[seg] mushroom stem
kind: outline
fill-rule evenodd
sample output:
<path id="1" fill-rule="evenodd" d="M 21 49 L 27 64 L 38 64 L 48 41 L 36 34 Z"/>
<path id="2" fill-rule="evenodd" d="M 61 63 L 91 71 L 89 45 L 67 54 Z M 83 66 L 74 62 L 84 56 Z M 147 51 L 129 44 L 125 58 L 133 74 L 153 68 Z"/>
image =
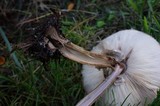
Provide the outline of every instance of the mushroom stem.
<path id="1" fill-rule="evenodd" d="M 110 57 L 104 54 L 100 54 L 87 51 L 84 49 L 70 42 L 63 45 L 65 46 L 63 47 L 60 49 L 59 49 L 62 55 L 65 57 L 77 62 L 82 64 L 86 64 L 95 66 L 99 68 L 109 67 L 113 68 L 112 65 L 116 64 L 114 60 L 115 59 L 113 59 Z"/>
<path id="2" fill-rule="evenodd" d="M 55 48 L 59 50 L 63 56 L 77 62 L 82 64 L 86 64 L 95 66 L 99 68 L 109 67 L 113 68 L 117 63 L 117 62 L 114 58 L 113 56 L 110 56 L 106 54 L 100 54 L 87 51 L 81 47 L 78 46 L 69 41 L 62 36 L 57 33 L 55 28 L 54 27 L 50 27 L 47 32 L 46 37 L 49 40 L 45 40 L 48 42 L 49 41 L 50 43 L 49 48 Z"/>
<path id="3" fill-rule="evenodd" d="M 109 77 L 110 78 L 107 78 L 95 89 L 81 100 L 76 106 L 91 106 L 99 97 L 100 99 L 100 97 L 109 86 L 113 83 L 123 70 L 123 67 L 119 66 L 121 65 L 116 65 L 115 69 Z"/>

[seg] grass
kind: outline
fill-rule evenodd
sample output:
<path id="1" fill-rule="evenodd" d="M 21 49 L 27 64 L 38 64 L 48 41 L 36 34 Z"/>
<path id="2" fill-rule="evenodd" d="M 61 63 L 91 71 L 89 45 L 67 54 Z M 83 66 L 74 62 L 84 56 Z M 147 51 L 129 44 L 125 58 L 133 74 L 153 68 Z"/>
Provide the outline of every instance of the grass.
<path id="1" fill-rule="evenodd" d="M 22 65 L 22 68 L 17 67 L 12 59 L 6 56 L 6 63 L 0 66 L 0 104 L 13 106 L 18 105 L 28 106 L 35 105 L 37 106 L 42 105 L 51 106 L 49 105 L 60 106 L 74 106 L 80 99 L 84 97 L 85 93 L 83 89 L 82 83 L 81 70 L 81 65 L 70 60 L 66 59 L 62 57 L 57 65 L 54 61 L 50 61 L 48 65 L 50 71 L 45 71 L 41 63 L 33 58 L 25 55 L 21 50 L 17 50 L 16 53 L 19 60 Z M 73 10 L 65 14 L 62 20 L 62 30 L 66 37 L 75 43 L 89 50 L 98 43 L 98 41 L 117 31 L 124 29 L 128 29 L 133 28 L 142 31 L 151 35 L 155 38 L 160 42 L 160 0 L 110 0 L 106 1 L 98 0 L 78 0 L 75 2 L 75 6 Z M 25 40 L 29 35 L 27 30 L 31 28 L 31 22 L 21 25 L 24 22 L 33 18 L 42 16 L 44 17 L 50 12 L 49 8 L 58 9 L 66 9 L 69 2 L 68 0 L 59 0 L 49 1 L 41 0 L 44 2 L 38 2 L 38 0 L 19 0 L 15 1 L 5 0 L 1 0 L 0 3 L 0 24 L 5 33 L 12 44 L 17 44 Z M 0 49 L 6 50 L 5 43 L 0 37 Z M 159 96 L 155 100 L 151 106 L 158 106 L 159 100 Z M 8 72 L 13 73 L 8 76 Z"/>

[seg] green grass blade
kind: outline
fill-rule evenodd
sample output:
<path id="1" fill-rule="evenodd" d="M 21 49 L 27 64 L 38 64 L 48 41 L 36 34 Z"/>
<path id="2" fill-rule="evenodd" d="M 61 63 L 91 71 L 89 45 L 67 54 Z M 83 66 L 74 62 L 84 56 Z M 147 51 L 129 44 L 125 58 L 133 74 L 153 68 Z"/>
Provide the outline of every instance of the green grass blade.
<path id="1" fill-rule="evenodd" d="M 138 12 L 138 8 L 135 2 L 135 1 L 132 0 L 128 0 L 129 5 L 131 6 L 134 11 Z"/>
<path id="2" fill-rule="evenodd" d="M 12 48 L 9 41 L 4 32 L 2 28 L 0 26 L 0 34 L 4 41 L 7 47 L 9 52 L 13 51 L 12 50 Z M 11 56 L 15 63 L 18 67 L 22 67 L 21 66 L 20 62 L 19 62 L 17 57 L 16 57 L 15 53 L 12 53 Z"/>
<path id="3" fill-rule="evenodd" d="M 153 16 L 153 18 L 155 22 L 155 23 L 159 30 L 160 30 L 160 24 L 155 16 Z"/>
<path id="4" fill-rule="evenodd" d="M 149 33 L 150 32 L 149 29 L 148 21 L 146 17 L 144 15 L 143 23 L 143 27 L 145 32 Z"/>

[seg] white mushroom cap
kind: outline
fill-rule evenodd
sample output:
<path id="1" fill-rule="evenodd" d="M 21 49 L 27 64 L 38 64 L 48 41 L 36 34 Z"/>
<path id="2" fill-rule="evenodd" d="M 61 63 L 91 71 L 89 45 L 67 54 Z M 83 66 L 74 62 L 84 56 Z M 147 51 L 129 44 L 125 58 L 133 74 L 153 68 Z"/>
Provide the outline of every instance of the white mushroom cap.
<path id="1" fill-rule="evenodd" d="M 145 102 L 146 104 L 151 103 L 152 101 L 156 96 L 157 90 L 159 89 L 160 83 L 160 48 L 159 44 L 155 39 L 148 35 L 142 32 L 131 29 L 132 30 L 126 30 L 120 31 L 108 37 L 101 41 L 98 45 L 94 47 L 92 51 L 98 53 L 106 53 L 108 49 L 109 50 L 116 50 L 123 54 L 123 55 L 125 59 L 128 55 L 129 56 L 127 62 L 126 60 L 127 69 L 121 74 L 110 88 L 106 90 L 105 94 L 102 97 L 99 101 L 99 103 L 103 106 L 109 106 L 113 105 L 120 106 L 123 102 L 125 100 L 124 106 L 130 104 L 131 106 L 135 104 L 141 104 L 138 106 L 143 106 Z M 95 89 L 99 84 L 103 82 L 105 78 L 104 76 L 104 72 L 99 70 L 93 66 L 85 65 L 83 65 L 83 72 L 82 70 L 83 81 L 84 87 L 87 93 L 88 93 Z"/>

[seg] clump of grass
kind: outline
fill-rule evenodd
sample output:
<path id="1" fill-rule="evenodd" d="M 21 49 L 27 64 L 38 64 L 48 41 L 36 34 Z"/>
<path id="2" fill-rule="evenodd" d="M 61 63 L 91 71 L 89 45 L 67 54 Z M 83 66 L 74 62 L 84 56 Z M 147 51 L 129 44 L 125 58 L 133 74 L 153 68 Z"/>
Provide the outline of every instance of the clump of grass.
<path id="1" fill-rule="evenodd" d="M 22 51 L 18 50 L 18 55 L 17 56 L 20 60 L 22 67 L 21 69 L 15 66 L 15 64 L 8 58 L 6 63 L 0 67 L 0 71 L 6 68 L 11 71 L 12 71 L 13 75 L 7 75 L 0 72 L 0 105 L 37 105 L 72 106 L 76 104 L 80 99 L 84 97 L 85 93 L 81 81 L 81 65 L 78 64 L 62 57 L 57 65 L 54 61 L 49 62 L 48 65 L 50 71 L 45 71 L 41 63 L 38 61 L 25 55 Z M 151 35 L 159 41 L 160 41 L 160 14 L 159 7 L 160 9 L 160 4 L 159 0 L 127 0 L 123 1 L 119 0 L 110 0 L 106 1 L 96 0 L 88 0 L 84 1 L 78 0 L 75 2 L 75 6 L 73 10 L 69 12 L 66 12 L 62 20 L 62 30 L 66 37 L 75 43 L 89 50 L 102 39 L 106 37 L 114 32 L 124 29 L 128 29 L 133 28 L 147 33 Z M 28 30 L 32 28 L 32 22 L 23 23 L 29 20 L 38 17 L 42 16 L 45 18 L 46 15 L 51 12 L 50 8 L 59 10 L 60 9 L 66 9 L 68 2 L 67 0 L 59 0 L 49 1 L 41 0 L 41 2 L 36 0 L 32 1 L 18 0 L 18 2 L 7 0 L 0 1 L 1 6 L 0 20 L 1 26 L 4 30 L 9 40 L 12 44 L 16 44 L 21 42 L 25 40 L 29 35 Z M 1 47 L 5 48 L 4 41 L 0 38 L 1 42 L 0 43 Z M 153 106 L 158 102 L 159 95 L 155 101 Z M 37 23 L 37 20 L 33 21 Z"/>
<path id="2" fill-rule="evenodd" d="M 156 99 L 152 102 L 153 103 L 148 106 L 159 106 L 160 104 L 160 91 L 157 92 L 157 96 Z"/>

